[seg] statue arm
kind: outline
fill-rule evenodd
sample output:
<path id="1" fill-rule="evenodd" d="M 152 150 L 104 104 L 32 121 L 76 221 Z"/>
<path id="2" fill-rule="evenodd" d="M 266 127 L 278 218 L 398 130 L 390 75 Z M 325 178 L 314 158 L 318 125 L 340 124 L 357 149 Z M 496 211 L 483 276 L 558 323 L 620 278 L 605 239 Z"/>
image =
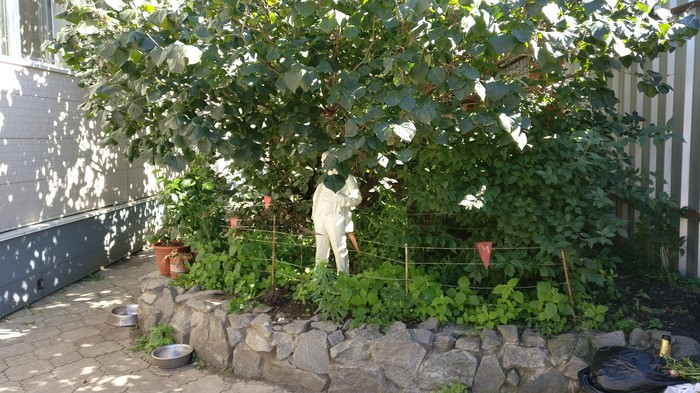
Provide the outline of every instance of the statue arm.
<path id="1" fill-rule="evenodd" d="M 341 207 L 348 208 L 354 207 L 358 205 L 362 202 L 362 198 L 357 181 L 351 174 L 346 180 L 344 187 L 336 194 L 336 201 Z"/>

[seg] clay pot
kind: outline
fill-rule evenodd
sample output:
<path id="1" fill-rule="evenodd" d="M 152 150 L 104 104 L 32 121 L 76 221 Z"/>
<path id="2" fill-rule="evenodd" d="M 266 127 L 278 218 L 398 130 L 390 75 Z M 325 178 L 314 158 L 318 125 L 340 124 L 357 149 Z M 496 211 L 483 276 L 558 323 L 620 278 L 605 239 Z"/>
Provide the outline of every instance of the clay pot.
<path id="1" fill-rule="evenodd" d="M 171 241 L 166 244 L 166 243 L 159 242 L 152 245 L 155 252 L 155 257 L 158 268 L 160 274 L 166 276 L 170 276 L 170 264 L 168 256 L 173 250 L 175 250 L 180 253 L 190 253 L 190 247 L 184 245 L 183 241 Z"/>
<path id="2" fill-rule="evenodd" d="M 174 279 L 178 278 L 181 274 L 189 272 L 186 263 L 187 262 L 191 262 L 193 258 L 192 254 L 188 252 L 181 253 L 176 250 L 174 250 L 165 258 L 169 260 L 170 277 Z"/>

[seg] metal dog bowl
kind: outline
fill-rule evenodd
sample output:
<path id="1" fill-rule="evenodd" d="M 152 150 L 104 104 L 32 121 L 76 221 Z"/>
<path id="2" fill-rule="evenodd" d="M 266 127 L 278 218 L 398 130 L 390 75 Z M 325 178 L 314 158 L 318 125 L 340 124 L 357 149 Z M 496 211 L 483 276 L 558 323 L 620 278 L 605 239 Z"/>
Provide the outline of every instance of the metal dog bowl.
<path id="1" fill-rule="evenodd" d="M 192 346 L 185 344 L 173 344 L 160 347 L 151 352 L 151 356 L 158 367 L 164 369 L 171 369 L 183 366 L 189 363 L 193 350 Z"/>
<path id="2" fill-rule="evenodd" d="M 135 326 L 138 322 L 138 304 L 127 304 L 119 306 L 113 308 L 109 317 L 108 323 L 112 325 L 122 327 L 131 326 Z"/>

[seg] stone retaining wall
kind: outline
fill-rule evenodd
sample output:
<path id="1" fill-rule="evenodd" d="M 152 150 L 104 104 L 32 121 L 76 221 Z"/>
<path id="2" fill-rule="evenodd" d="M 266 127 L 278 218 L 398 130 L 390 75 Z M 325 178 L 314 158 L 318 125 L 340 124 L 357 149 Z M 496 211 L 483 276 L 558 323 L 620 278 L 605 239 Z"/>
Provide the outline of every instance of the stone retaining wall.
<path id="1" fill-rule="evenodd" d="M 349 330 L 347 323 L 343 326 L 316 318 L 309 320 L 289 320 L 283 315 L 269 315 L 264 308 L 250 313 L 228 314 L 228 302 L 217 299 L 221 292 L 189 290 L 169 286 L 170 279 L 162 276 L 157 271 L 139 279 L 142 295 L 139 299 L 139 326 L 145 332 L 158 323 L 170 323 L 174 328 L 177 342 L 190 344 L 194 347 L 198 357 L 208 364 L 223 369 L 231 369 L 234 374 L 242 377 L 267 380 L 301 392 L 432 392 L 447 384 L 459 381 L 475 393 L 505 392 L 509 393 L 584 392 L 577 379 L 577 372 L 588 366 L 594 352 L 604 346 L 615 345 L 649 349 L 657 347 L 662 335 L 669 332 L 635 329 L 627 338 L 623 332 L 580 334 L 564 334 L 548 339 L 528 329 L 522 332 L 515 326 L 498 326 L 495 330 L 469 331 L 452 325 L 440 326 L 436 320 L 427 320 L 415 328 L 408 328 L 401 322 L 395 323 L 383 332 L 370 326 Z M 691 338 L 675 335 L 672 346 L 674 357 L 700 355 L 700 344 Z"/>

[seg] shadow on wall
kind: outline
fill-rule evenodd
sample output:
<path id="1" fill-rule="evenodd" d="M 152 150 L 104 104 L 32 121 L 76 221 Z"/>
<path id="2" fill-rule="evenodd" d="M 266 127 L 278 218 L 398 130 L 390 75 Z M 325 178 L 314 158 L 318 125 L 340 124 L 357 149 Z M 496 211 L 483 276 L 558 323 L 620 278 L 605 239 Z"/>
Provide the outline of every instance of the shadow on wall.
<path id="1" fill-rule="evenodd" d="M 101 133 L 94 121 L 86 118 L 79 107 L 85 94 L 78 86 L 74 77 L 59 69 L 21 62 L 0 62 L 0 102 L 0 317 L 85 276 L 141 247 L 147 234 L 152 231 L 155 205 L 150 198 L 156 192 L 157 184 L 152 168 L 143 161 L 131 164 L 114 148 L 100 146 Z"/>

